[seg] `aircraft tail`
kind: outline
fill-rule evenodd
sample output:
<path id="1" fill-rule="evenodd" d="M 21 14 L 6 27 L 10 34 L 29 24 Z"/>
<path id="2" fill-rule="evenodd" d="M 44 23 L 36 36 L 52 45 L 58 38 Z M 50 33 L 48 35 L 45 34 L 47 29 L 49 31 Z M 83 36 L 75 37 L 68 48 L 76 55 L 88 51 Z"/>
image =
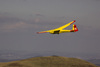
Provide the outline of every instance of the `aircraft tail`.
<path id="1" fill-rule="evenodd" d="M 74 24 L 73 27 L 74 32 L 77 32 L 78 30 L 77 26 Z"/>
<path id="2" fill-rule="evenodd" d="M 74 24 L 72 30 L 69 32 L 77 32 L 78 30 L 77 26 Z"/>

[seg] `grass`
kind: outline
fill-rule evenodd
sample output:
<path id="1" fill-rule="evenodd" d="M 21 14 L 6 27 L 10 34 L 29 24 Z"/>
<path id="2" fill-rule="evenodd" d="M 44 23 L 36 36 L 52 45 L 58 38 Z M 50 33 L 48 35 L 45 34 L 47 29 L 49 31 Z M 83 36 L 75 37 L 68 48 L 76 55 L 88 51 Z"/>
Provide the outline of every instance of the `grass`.
<path id="1" fill-rule="evenodd" d="M 2 63 L 0 63 L 0 67 L 98 67 L 96 66 L 95 65 L 83 60 L 75 58 L 71 58 L 56 56 L 50 56 L 48 57 L 36 57 L 23 60 L 10 62 Z"/>

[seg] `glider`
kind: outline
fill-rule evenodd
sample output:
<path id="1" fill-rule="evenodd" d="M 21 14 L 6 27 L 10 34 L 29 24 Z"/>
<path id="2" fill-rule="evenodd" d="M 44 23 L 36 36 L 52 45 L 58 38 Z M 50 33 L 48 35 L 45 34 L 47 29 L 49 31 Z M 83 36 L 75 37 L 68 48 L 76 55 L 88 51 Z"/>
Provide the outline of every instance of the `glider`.
<path id="1" fill-rule="evenodd" d="M 37 34 L 44 33 L 48 33 L 49 32 L 51 34 L 57 34 L 70 32 L 77 32 L 78 30 L 77 26 L 74 24 L 73 23 L 75 22 L 75 20 L 71 22 L 69 22 L 69 23 L 62 26 L 58 28 L 50 30 L 45 31 L 37 32 Z M 66 30 L 63 28 L 69 27 L 67 26 L 71 25 L 72 23 L 73 25 L 72 30 Z"/>

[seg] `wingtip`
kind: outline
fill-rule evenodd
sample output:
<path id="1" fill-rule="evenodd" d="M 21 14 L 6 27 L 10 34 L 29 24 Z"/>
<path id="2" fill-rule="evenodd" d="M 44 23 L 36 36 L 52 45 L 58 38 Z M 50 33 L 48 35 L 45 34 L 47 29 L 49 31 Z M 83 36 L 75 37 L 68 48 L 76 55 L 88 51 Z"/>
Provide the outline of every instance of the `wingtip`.
<path id="1" fill-rule="evenodd" d="M 39 34 L 39 32 L 35 32 L 38 34 Z"/>
<path id="2" fill-rule="evenodd" d="M 76 22 L 76 20 L 72 21 L 75 22 Z"/>

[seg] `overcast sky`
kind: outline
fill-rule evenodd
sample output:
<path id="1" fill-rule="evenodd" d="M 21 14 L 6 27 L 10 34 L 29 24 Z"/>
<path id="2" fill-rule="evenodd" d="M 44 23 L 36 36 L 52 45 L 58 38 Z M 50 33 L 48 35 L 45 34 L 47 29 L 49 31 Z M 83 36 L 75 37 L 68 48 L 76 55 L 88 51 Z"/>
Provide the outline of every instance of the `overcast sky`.
<path id="1" fill-rule="evenodd" d="M 99 53 L 100 55 L 100 0 L 0 0 L 0 49 L 3 50 L 10 50 L 35 51 L 56 51 L 60 52 L 85 53 Z M 61 26 L 70 22 L 74 20 L 76 20 L 75 24 L 76 24 L 79 30 L 78 32 L 72 33 L 65 33 L 57 35 L 49 34 L 50 33 L 40 34 L 36 34 L 36 32 L 43 31 L 55 28 Z M 65 28 L 67 29 L 71 29 L 72 28 L 72 24 L 69 28 Z"/>

